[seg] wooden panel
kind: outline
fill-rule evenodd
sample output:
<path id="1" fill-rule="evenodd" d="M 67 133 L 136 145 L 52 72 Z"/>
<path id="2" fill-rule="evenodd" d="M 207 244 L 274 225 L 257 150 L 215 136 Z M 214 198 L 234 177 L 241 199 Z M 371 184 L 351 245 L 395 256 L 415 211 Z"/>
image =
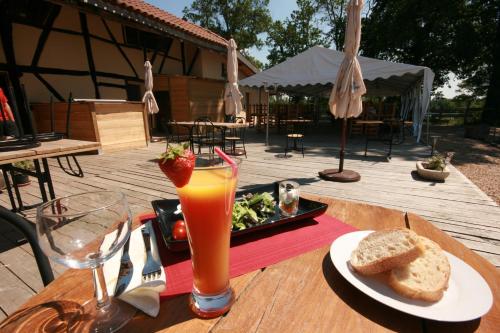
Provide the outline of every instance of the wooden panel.
<path id="1" fill-rule="evenodd" d="M 144 111 L 142 103 L 95 103 L 95 115 L 101 144 L 103 152 L 142 147 L 147 147 L 147 140 L 145 130 L 145 126 L 143 113 Z"/>
<path id="2" fill-rule="evenodd" d="M 165 75 L 154 75 L 154 91 L 168 91 L 170 86 L 169 83 L 169 77 Z"/>
<path id="3" fill-rule="evenodd" d="M 213 121 L 224 121 L 224 102 L 223 98 L 224 92 L 224 82 L 216 80 L 191 79 L 189 82 L 189 91 L 191 115 L 193 119 L 195 119 L 204 116 L 208 116 Z"/>
<path id="4" fill-rule="evenodd" d="M 189 104 L 188 81 L 189 79 L 186 77 L 177 76 L 169 78 L 170 95 L 171 111 L 172 119 L 179 121 L 186 120 L 191 120 L 190 108 Z"/>
<path id="5" fill-rule="evenodd" d="M 89 103 L 73 103 L 71 106 L 70 129 L 70 138 L 73 139 L 89 141 L 98 141 L 92 119 Z M 32 105 L 32 109 L 36 124 L 37 129 L 39 133 L 51 131 L 50 103 L 37 103 Z M 66 124 L 68 105 L 67 103 L 54 103 L 53 108 L 54 108 L 55 132 L 66 132 Z"/>
<path id="6" fill-rule="evenodd" d="M 362 177 L 360 182 L 347 184 L 323 181 L 318 178 L 317 171 L 338 165 L 339 135 L 333 135 L 329 126 L 329 131 L 310 130 L 307 136 L 305 157 L 295 156 L 290 159 L 280 159 L 273 155 L 282 152 L 282 136 L 272 136 L 271 141 L 274 147 L 270 152 L 264 144 L 264 134 L 253 129 L 247 130 L 247 157 L 242 164 L 238 185 L 240 189 L 247 189 L 259 184 L 265 184 L 285 179 L 295 179 L 301 182 L 301 193 L 314 193 L 317 200 L 324 201 L 326 196 L 334 196 L 338 198 L 397 209 L 382 219 L 375 219 L 375 215 L 367 211 L 364 205 L 359 206 L 358 212 L 347 214 L 348 201 L 338 201 L 330 205 L 328 212 L 360 228 L 371 227 L 362 222 L 370 215 L 377 223 L 374 228 L 388 227 L 405 220 L 402 211 L 415 212 L 495 265 L 500 266 L 500 210 L 497 204 L 454 168 L 445 183 L 432 183 L 413 178 L 411 174 L 415 167 L 415 160 L 426 158 L 430 152 L 429 148 L 407 139 L 405 143 L 393 147 L 393 159 L 389 162 L 384 158 L 387 146 L 379 142 L 370 143 L 372 156 L 363 159 L 364 139 L 351 139 L 348 146 L 350 153 L 346 155 L 345 166 L 360 173 Z M 57 197 L 87 191 L 95 191 L 101 189 L 116 189 L 126 193 L 132 212 L 137 213 L 151 208 L 150 201 L 164 198 L 173 199 L 177 197 L 175 189 L 151 160 L 165 150 L 165 143 L 151 143 L 147 148 L 95 155 L 80 155 L 78 159 L 85 173 L 83 178 L 69 176 L 60 169 L 55 159 L 48 159 Z M 151 319 L 147 324 L 158 329 L 196 328 L 212 321 L 186 321 L 189 313 L 185 312 L 179 316 Z M 246 294 L 241 300 L 244 304 L 252 294 L 244 291 L 248 281 L 255 277 L 263 281 L 259 271 L 252 277 L 247 275 L 230 280 L 238 295 Z M 33 181 L 30 185 L 20 189 L 25 205 L 34 204 L 41 201 L 37 182 Z M 162 308 L 165 312 L 187 306 L 187 299 L 162 302 Z M 18 274 L 18 267 L 11 268 L 18 275 L 20 287 L 25 284 L 36 290 L 36 285 L 25 275 Z M 415 217 L 410 214 L 410 225 L 416 232 L 433 236 L 433 231 L 428 228 L 417 228 Z M 10 298 L 0 298 L 0 311 L 11 313 Z M 446 331 L 439 323 L 430 323 L 426 321 L 427 332 Z M 5 191 L 0 197 L 0 204 L 10 209 L 8 196 Z M 478 330 L 495 331 L 482 320 Z M 17 258 L 17 252 L 6 248 L 3 254 Z M 495 294 L 500 293 L 489 277 L 485 275 Z M 23 259 L 25 265 L 35 267 L 34 259 Z M 475 269 L 479 265 L 486 267 L 481 260 L 471 263 Z M 345 279 L 332 280 L 345 286 Z M 266 278 L 267 284 L 261 290 L 272 285 L 272 281 Z M 255 318 L 255 313 L 240 314 Z M 29 211 L 28 218 L 32 219 L 36 215 Z M 0 275 L 0 282 L 4 279 L 3 273 L 11 273 L 3 271 Z M 456 247 L 444 247 L 451 252 Z M 264 325 L 271 324 L 264 318 Z M 337 313 L 336 321 L 343 313 Z M 493 318 L 489 313 L 485 320 Z M 31 295 L 25 294 L 25 301 Z M 228 321 L 220 329 L 227 327 Z"/>

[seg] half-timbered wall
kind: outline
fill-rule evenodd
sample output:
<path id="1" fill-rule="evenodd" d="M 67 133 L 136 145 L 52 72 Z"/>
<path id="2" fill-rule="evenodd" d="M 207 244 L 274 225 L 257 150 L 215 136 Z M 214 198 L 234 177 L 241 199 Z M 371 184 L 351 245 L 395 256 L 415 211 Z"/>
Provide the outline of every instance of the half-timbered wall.
<path id="1" fill-rule="evenodd" d="M 141 96 L 143 92 L 144 62 L 146 58 L 152 62 L 154 75 L 162 74 L 170 76 L 183 75 L 181 76 L 225 80 L 226 54 L 198 46 L 191 42 L 168 36 L 157 36 L 162 42 L 154 48 L 141 46 L 129 40 L 123 20 L 84 11 L 71 5 L 59 5 L 51 2 L 49 14 L 43 24 L 30 24 L 11 17 L 2 17 L 2 37 L 7 36 L 0 44 L 0 71 L 8 72 L 11 77 L 15 71 L 19 76 L 18 85 L 12 84 L 17 95 L 20 85 L 24 85 L 30 102 L 48 102 L 52 96 L 55 101 L 65 101 L 71 92 L 74 98 L 130 99 L 130 89 L 135 90 L 135 96 Z M 13 44 L 13 54 L 9 56 L 5 49 L 9 45 L 8 38 Z M 208 102 L 219 110 L 221 101 Z M 165 90 L 172 94 L 175 89 L 167 86 Z M 127 28 L 138 31 L 137 24 Z M 210 89 L 206 85 L 195 89 Z M 23 105 L 19 102 L 20 111 L 23 112 Z M 207 96 L 220 96 L 211 92 Z M 14 62 L 17 71 L 11 69 Z M 143 31 L 147 34 L 152 35 L 151 31 Z M 246 77 L 241 71 L 240 78 Z M 258 95 L 251 93 L 252 99 Z M 252 103 L 259 103 L 256 98 Z"/>

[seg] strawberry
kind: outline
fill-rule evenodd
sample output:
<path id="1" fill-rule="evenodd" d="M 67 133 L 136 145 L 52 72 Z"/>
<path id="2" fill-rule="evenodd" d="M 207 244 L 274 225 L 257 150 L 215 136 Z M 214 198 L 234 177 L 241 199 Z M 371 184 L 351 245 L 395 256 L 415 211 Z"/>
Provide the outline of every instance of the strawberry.
<path id="1" fill-rule="evenodd" d="M 180 188 L 186 185 L 189 181 L 195 165 L 195 161 L 196 157 L 191 150 L 188 149 L 188 143 L 183 145 L 171 146 L 167 146 L 167 151 L 161 154 L 158 161 L 159 167 L 163 172 L 173 183 L 176 187 Z"/>

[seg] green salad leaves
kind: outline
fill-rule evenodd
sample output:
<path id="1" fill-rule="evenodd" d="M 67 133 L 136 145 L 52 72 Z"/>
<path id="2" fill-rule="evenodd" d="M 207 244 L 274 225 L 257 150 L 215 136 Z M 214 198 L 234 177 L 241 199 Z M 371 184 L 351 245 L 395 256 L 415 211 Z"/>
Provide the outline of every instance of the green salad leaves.
<path id="1" fill-rule="evenodd" d="M 262 193 L 257 193 L 253 194 L 251 193 L 244 195 L 242 199 L 235 202 L 232 217 L 232 230 L 242 230 L 255 225 L 262 224 L 264 221 L 275 213 L 275 207 L 276 203 L 272 195 L 266 191 Z"/>

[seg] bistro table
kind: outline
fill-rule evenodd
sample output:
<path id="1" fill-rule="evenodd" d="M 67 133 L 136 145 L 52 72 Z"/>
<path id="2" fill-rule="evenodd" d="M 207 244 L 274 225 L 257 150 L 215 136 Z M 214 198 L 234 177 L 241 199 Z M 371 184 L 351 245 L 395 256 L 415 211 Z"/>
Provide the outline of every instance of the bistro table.
<path id="1" fill-rule="evenodd" d="M 227 315 L 215 319 L 203 320 L 194 317 L 188 308 L 188 295 L 182 295 L 162 301 L 158 318 L 151 318 L 139 312 L 124 328 L 123 332 L 292 332 L 384 332 L 388 331 L 409 332 L 468 332 L 475 330 L 486 332 L 496 332 L 500 326 L 500 274 L 492 264 L 417 215 L 408 214 L 406 220 L 403 212 L 371 205 L 305 194 L 304 197 L 329 204 L 326 214 L 333 216 L 361 230 L 407 227 L 435 241 L 444 249 L 466 262 L 481 274 L 488 283 L 493 293 L 494 303 L 490 311 L 480 319 L 466 322 L 450 323 L 426 320 L 397 311 L 374 300 L 357 290 L 338 273 L 330 260 L 329 245 L 270 266 L 232 279 L 231 283 L 236 293 L 236 301 Z M 30 311 L 50 301 L 59 311 L 72 302 L 80 303 L 92 297 L 93 288 L 90 270 L 69 270 L 22 306 L 20 311 Z"/>
<path id="2" fill-rule="evenodd" d="M 355 120 L 355 124 L 361 125 L 372 126 L 377 126 L 377 127 L 384 124 L 389 124 L 390 128 L 389 149 L 387 155 L 387 159 L 391 159 L 392 152 L 393 134 L 392 124 L 393 120 L 384 120 L 386 121 L 378 120 Z M 364 155 L 366 158 L 367 154 L 368 145 L 369 139 L 369 135 L 367 130 L 365 133 L 365 151 Z"/>
<path id="3" fill-rule="evenodd" d="M 54 199 L 55 195 L 50 174 L 47 158 L 74 154 L 83 152 L 94 151 L 100 148 L 100 143 L 96 142 L 67 139 L 60 139 L 62 140 L 43 142 L 37 147 L 11 151 L 0 152 L 0 168 L 3 172 L 5 182 L 12 208 L 13 211 L 22 210 L 23 206 L 20 193 L 17 187 L 13 185 L 18 202 L 19 208 L 16 205 L 9 178 L 7 173 L 14 170 L 12 164 L 20 161 L 29 160 L 34 160 L 35 172 L 24 172 L 37 178 L 43 202 L 48 201 L 47 193 L 44 185 L 47 184 L 50 199 Z"/>
<path id="4" fill-rule="evenodd" d="M 241 123 L 233 122 L 208 122 L 200 121 L 202 122 L 188 121 L 173 121 L 167 123 L 170 125 L 179 125 L 188 128 L 189 132 L 189 136 L 192 137 L 193 133 L 193 129 L 195 125 L 195 123 L 199 126 L 213 126 L 218 128 L 222 130 L 222 142 L 225 147 L 226 131 L 230 129 L 246 128 L 250 127 L 248 122 Z M 194 146 L 190 148 L 194 151 Z M 240 154 L 235 154 L 238 155 Z"/>

